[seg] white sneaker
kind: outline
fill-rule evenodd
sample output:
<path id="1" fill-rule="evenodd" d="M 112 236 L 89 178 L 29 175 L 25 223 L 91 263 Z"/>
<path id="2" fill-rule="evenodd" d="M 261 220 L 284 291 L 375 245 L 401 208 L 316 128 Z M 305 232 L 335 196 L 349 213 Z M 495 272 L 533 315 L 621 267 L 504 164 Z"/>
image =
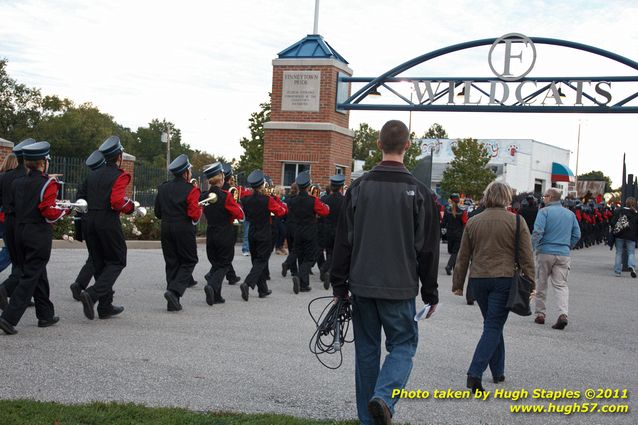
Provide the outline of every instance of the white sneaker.
<path id="1" fill-rule="evenodd" d="M 635 268 L 631 267 L 630 269 L 630 273 L 632 278 L 636 278 L 637 276 Z"/>

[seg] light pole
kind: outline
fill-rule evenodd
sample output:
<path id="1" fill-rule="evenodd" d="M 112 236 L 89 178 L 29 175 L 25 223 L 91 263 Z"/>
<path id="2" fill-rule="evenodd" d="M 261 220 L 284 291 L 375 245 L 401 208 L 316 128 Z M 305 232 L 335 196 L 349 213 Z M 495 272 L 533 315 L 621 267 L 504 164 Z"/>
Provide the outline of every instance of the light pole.
<path id="1" fill-rule="evenodd" d="M 575 184 L 576 198 L 578 198 L 578 178 L 579 158 L 580 139 L 581 129 L 581 121 L 579 120 L 578 132 L 577 143 L 576 159 L 575 178 Z"/>
<path id="2" fill-rule="evenodd" d="M 166 131 L 162 133 L 161 140 L 162 142 L 167 144 L 166 157 L 166 162 L 167 178 L 170 178 L 170 175 L 169 168 L 171 160 L 170 159 L 170 130 L 171 130 L 169 125 L 166 126 Z"/>

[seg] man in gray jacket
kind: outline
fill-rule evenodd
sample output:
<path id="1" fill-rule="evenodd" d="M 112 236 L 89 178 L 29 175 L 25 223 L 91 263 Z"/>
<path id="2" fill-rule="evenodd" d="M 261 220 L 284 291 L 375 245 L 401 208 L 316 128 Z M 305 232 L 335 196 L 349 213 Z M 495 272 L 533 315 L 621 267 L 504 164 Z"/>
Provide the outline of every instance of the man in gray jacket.
<path id="1" fill-rule="evenodd" d="M 330 275 L 334 297 L 347 298 L 349 291 L 352 295 L 356 366 L 356 395 L 358 415 L 362 424 L 390 424 L 396 400 L 391 394 L 393 389 L 403 388 L 408 381 L 418 340 L 418 328 L 414 318 L 416 311 L 415 298 L 419 291 L 419 280 L 421 280 L 421 296 L 424 303 L 431 305 L 428 317 L 433 313 L 438 303 L 439 215 L 432 192 L 414 177 L 403 165 L 403 158 L 410 145 L 408 128 L 401 121 L 388 121 L 381 130 L 377 145 L 383 154 L 382 161 L 367 174 L 353 182 L 346 195 L 336 234 L 333 256 L 333 267 Z M 381 328 L 385 333 L 388 354 L 381 365 Z"/>

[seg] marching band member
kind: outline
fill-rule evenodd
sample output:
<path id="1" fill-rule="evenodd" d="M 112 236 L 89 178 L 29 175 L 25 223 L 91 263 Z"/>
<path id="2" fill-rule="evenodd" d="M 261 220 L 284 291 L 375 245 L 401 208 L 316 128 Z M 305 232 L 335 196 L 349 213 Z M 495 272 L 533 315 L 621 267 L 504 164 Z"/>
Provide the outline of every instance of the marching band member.
<path id="1" fill-rule="evenodd" d="M 33 139 L 29 138 L 22 141 L 13 148 L 13 152 L 16 156 L 18 164 L 15 169 L 5 172 L 2 176 L 2 182 L 0 186 L 3 211 L 5 215 L 5 227 L 4 242 L 9 251 L 9 255 L 12 263 L 11 273 L 7 278 L 0 286 L 0 309 L 4 309 L 8 303 L 7 298 L 11 296 L 17 285 L 19 280 L 21 264 L 17 254 L 17 249 L 15 245 L 15 238 L 16 216 L 10 204 L 12 193 L 12 185 L 13 181 L 27 174 L 27 170 L 24 165 L 23 148 L 37 142 Z"/>
<path id="2" fill-rule="evenodd" d="M 88 205 L 88 212 L 86 216 L 86 238 L 89 254 L 93 261 L 95 282 L 80 294 L 84 314 L 90 321 L 95 318 L 94 304 L 98 302 L 98 318 L 104 319 L 121 314 L 124 310 L 124 306 L 113 306 L 113 287 L 118 277 L 126 266 L 127 248 L 120 220 L 120 213 L 131 214 L 135 211 L 134 203 L 125 196 L 125 190 L 131 179 L 131 175 L 120 168 L 124 150 L 118 136 L 110 136 L 100 145 L 99 150 L 103 155 L 106 161 L 106 165 L 90 173 L 87 178 L 86 193 L 86 198 Z"/>
<path id="3" fill-rule="evenodd" d="M 345 175 L 335 175 L 330 177 L 330 193 L 323 196 L 320 200 L 329 207 L 329 214 L 324 219 L 323 227 L 324 237 L 324 248 L 326 252 L 326 260 L 320 269 L 320 275 L 324 284 L 324 289 L 329 289 L 330 285 L 329 276 L 332 265 L 332 255 L 336 231 L 340 213 L 344 198 L 343 191 L 345 180 Z"/>
<path id="4" fill-rule="evenodd" d="M 204 207 L 204 213 L 207 222 L 206 245 L 207 256 L 211 265 L 210 272 L 206 275 L 207 285 L 205 286 L 206 300 L 209 305 L 226 302 L 221 294 L 223 276 L 228 276 L 234 255 L 237 234 L 236 228 L 233 224 L 234 220 L 241 220 L 245 217 L 242 209 L 231 194 L 222 188 L 224 184 L 224 172 L 221 164 L 217 162 L 213 164 L 203 172 L 208 180 L 210 187 L 209 191 L 203 193 L 200 199 L 206 199 L 209 195 L 214 193 L 217 197 L 217 201 Z"/>
<path id="5" fill-rule="evenodd" d="M 166 265 L 167 291 L 163 294 L 167 301 L 167 311 L 178 311 L 182 309 L 180 299 L 188 287 L 193 286 L 193 271 L 198 261 L 196 239 L 196 226 L 202 214 L 202 209 L 198 203 L 200 196 L 200 190 L 195 182 L 191 185 L 192 167 L 186 155 L 182 154 L 175 159 L 169 166 L 169 170 L 175 178 L 160 185 L 155 201 L 155 214 L 161 221 L 161 246 Z"/>
<path id="6" fill-rule="evenodd" d="M 295 227 L 296 229 L 294 218 L 291 214 L 287 214 L 286 219 L 286 228 L 287 230 L 286 235 L 288 250 L 288 256 L 282 264 L 282 269 L 281 273 L 283 277 L 286 277 L 289 270 L 293 276 L 297 275 L 298 271 L 297 257 L 294 250 L 294 243 Z M 288 204 L 290 200 L 297 196 L 299 192 L 299 189 L 296 183 L 292 183 L 290 189 L 290 193 L 286 196 L 285 203 Z"/>
<path id="7" fill-rule="evenodd" d="M 241 201 L 246 219 L 250 221 L 249 231 L 248 235 L 252 267 L 244 282 L 240 286 L 242 298 L 247 302 L 249 297 L 249 288 L 253 289 L 257 286 L 260 299 L 273 293 L 268 288 L 266 281 L 267 265 L 272 251 L 271 212 L 279 218 L 287 213 L 287 206 L 276 197 L 264 194 L 264 173 L 260 170 L 255 170 L 247 177 L 247 182 L 253 189 L 252 195 L 242 197 Z"/>
<path id="8" fill-rule="evenodd" d="M 456 261 L 465 225 L 468 219 L 468 212 L 460 207 L 460 196 L 454 192 L 450 197 L 451 202 L 446 209 L 443 218 L 443 223 L 446 228 L 448 251 L 450 257 L 445 268 L 447 275 L 451 275 L 456 263 Z"/>
<path id="9" fill-rule="evenodd" d="M 224 164 L 222 165 L 224 176 L 224 183 L 222 187 L 223 191 L 228 191 L 231 187 L 235 186 L 235 181 L 233 173 L 232 168 L 229 164 Z M 241 281 L 241 277 L 237 276 L 231 261 L 226 276 L 229 285 L 234 285 L 240 281 Z M 239 226 L 233 226 L 233 230 L 235 243 L 238 235 Z M 241 195 L 242 188 L 237 186 L 237 190 L 239 190 Z"/>
<path id="10" fill-rule="evenodd" d="M 290 215 L 294 218 L 295 224 L 295 232 L 294 250 L 300 262 L 298 274 L 292 277 L 293 283 L 293 292 L 296 294 L 300 292 L 307 292 L 311 290 L 309 283 L 309 276 L 310 270 L 316 261 L 318 249 L 317 236 L 317 215 L 325 217 L 329 214 L 330 210 L 328 206 L 322 202 L 316 197 L 308 194 L 308 188 L 311 183 L 310 175 L 306 172 L 302 172 L 297 176 L 296 181 L 299 188 L 299 194 L 290 200 L 288 206 L 290 210 Z"/>
<path id="11" fill-rule="evenodd" d="M 38 327 L 48 327 L 60 321 L 54 313 L 54 307 L 49 298 L 49 283 L 47 277 L 46 266 L 50 258 L 52 243 L 52 224 L 70 211 L 56 207 L 56 197 L 59 185 L 55 179 L 47 175 L 50 146 L 48 142 L 37 142 L 24 147 L 22 153 L 29 171 L 25 177 L 15 180 L 12 185 L 13 193 L 11 205 L 16 218 L 15 225 L 15 246 L 21 262 L 21 272 L 18 283 L 11 297 L 9 304 L 0 318 L 0 328 L 7 334 L 17 334 L 15 327 L 23 315 L 31 298 L 34 297 Z"/>
<path id="12" fill-rule="evenodd" d="M 70 286 L 72 296 L 76 301 L 80 301 L 80 293 L 87 288 L 94 274 L 93 261 L 89 251 L 89 255 L 85 263 L 75 280 Z M 74 220 L 76 241 L 86 241 L 86 235 L 87 235 L 85 214 L 76 213 Z M 89 156 L 85 162 L 90 171 L 94 171 L 105 165 L 106 161 L 102 153 L 98 149 Z M 86 200 L 87 180 L 86 178 L 78 189 L 76 199 L 82 199 Z"/>

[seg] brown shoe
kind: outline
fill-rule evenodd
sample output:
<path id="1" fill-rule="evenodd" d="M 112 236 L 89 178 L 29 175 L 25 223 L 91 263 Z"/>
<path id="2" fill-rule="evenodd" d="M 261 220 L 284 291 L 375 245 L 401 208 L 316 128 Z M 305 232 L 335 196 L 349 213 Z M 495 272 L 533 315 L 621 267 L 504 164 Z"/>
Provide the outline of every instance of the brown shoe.
<path id="1" fill-rule="evenodd" d="M 568 322 L 568 319 L 566 315 L 562 314 L 561 314 L 558 319 L 556 323 L 551 327 L 554 329 L 562 330 L 567 326 Z"/>
<path id="2" fill-rule="evenodd" d="M 374 397 L 368 404 L 368 410 L 372 417 L 375 425 L 392 425 L 392 415 L 386 403 L 380 398 Z"/>
<path id="3" fill-rule="evenodd" d="M 543 325 L 544 323 L 545 325 L 545 315 L 543 314 L 538 314 L 535 319 L 535 323 Z"/>

